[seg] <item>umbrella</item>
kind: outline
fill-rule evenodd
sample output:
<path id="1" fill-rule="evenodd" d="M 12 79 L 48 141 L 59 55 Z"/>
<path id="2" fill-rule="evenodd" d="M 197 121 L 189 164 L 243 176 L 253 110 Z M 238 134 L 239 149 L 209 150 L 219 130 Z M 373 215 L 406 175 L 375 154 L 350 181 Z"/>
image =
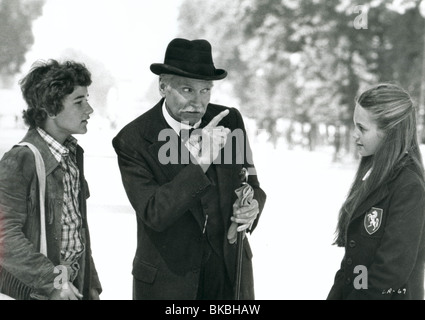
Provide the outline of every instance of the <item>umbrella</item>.
<path id="1" fill-rule="evenodd" d="M 238 207 L 248 206 L 252 202 L 254 193 L 253 188 L 247 183 L 248 179 L 248 171 L 243 167 L 239 175 L 241 182 L 241 186 L 235 190 L 237 197 L 237 201 Z M 245 230 L 237 233 L 237 253 L 236 272 L 235 295 L 235 300 L 240 300 L 240 293 L 242 270 L 243 246 L 243 240 L 245 236 Z"/>

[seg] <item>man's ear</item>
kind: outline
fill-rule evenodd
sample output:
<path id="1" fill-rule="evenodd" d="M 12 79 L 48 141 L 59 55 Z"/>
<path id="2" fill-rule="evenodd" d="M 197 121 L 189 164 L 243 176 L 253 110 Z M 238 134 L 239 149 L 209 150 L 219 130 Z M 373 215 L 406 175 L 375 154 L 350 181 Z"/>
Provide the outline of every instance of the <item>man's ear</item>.
<path id="1" fill-rule="evenodd" d="M 160 80 L 159 84 L 159 88 L 160 94 L 162 97 L 165 97 L 165 92 L 166 84 Z"/>

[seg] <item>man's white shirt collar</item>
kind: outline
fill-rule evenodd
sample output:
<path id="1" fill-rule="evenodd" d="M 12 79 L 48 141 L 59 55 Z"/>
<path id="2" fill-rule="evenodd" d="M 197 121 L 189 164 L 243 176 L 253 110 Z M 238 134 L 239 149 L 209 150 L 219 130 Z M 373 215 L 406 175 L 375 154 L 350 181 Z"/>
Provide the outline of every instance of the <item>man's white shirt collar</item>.
<path id="1" fill-rule="evenodd" d="M 162 106 L 162 112 L 165 119 L 167 123 L 177 134 L 178 135 L 180 135 L 180 131 L 183 129 L 189 129 L 193 128 L 195 129 L 199 127 L 201 123 L 201 120 L 200 120 L 192 126 L 186 123 L 183 123 L 178 121 L 173 118 L 172 118 L 167 109 L 165 103 L 165 99 Z"/>

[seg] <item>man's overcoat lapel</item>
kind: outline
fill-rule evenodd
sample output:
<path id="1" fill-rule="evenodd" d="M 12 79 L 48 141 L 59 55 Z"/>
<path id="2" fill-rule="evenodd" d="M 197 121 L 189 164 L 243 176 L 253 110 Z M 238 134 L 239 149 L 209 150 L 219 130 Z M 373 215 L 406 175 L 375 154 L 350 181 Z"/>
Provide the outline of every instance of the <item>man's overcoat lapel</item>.
<path id="1" fill-rule="evenodd" d="M 232 183 L 234 170 L 232 164 L 225 164 L 223 160 L 219 163 L 215 164 L 216 172 L 217 176 L 220 206 L 221 211 L 224 225 L 226 227 L 230 220 L 228 214 L 226 214 L 232 206 L 232 201 L 236 196 L 233 197 L 228 195 L 234 193 L 234 188 Z M 201 123 L 200 128 L 203 128 L 217 115 L 210 111 L 212 110 L 207 108 L 207 110 L 203 118 Z M 225 117 L 219 125 L 223 125 L 230 128 L 230 124 L 226 124 L 226 119 Z M 222 153 L 224 149 L 222 149 L 217 159 L 224 159 Z"/>
<path id="2" fill-rule="evenodd" d="M 166 122 L 162 114 L 162 107 L 163 99 L 155 106 L 155 113 L 152 122 L 148 122 L 147 125 L 146 135 L 144 138 L 150 141 L 151 145 L 149 146 L 148 151 L 154 159 L 158 162 L 158 166 L 164 173 L 170 182 L 186 165 L 180 163 L 180 157 L 181 153 L 180 148 L 178 142 L 179 137 L 177 135 Z M 173 152 L 178 151 L 178 163 L 163 165 L 160 160 L 159 157 L 162 148 L 166 143 L 172 144 Z M 169 141 L 166 140 L 162 141 L 159 140 L 160 135 L 162 130 L 167 130 L 167 134 L 169 133 L 171 140 Z"/>

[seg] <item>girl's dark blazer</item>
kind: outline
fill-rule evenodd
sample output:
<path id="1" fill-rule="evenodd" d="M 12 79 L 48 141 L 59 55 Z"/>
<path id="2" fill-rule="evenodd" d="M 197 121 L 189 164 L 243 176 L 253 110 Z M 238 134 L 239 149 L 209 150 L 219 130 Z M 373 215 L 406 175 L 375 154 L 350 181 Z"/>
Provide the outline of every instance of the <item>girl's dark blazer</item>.
<path id="1" fill-rule="evenodd" d="M 342 261 L 340 270 L 336 274 L 334 284 L 327 299 L 424 299 L 424 277 L 425 243 L 424 223 L 425 217 L 425 189 L 423 181 L 419 176 L 423 174 L 417 171 L 412 164 L 400 169 L 391 181 L 369 196 L 355 211 L 348 228 L 345 255 Z M 367 214 L 376 209 L 383 214 L 377 232 L 372 232 L 367 221 Z"/>
<path id="2" fill-rule="evenodd" d="M 125 190 L 137 216 L 137 247 L 132 272 L 136 280 L 137 292 L 142 292 L 142 299 L 196 299 L 202 255 L 202 238 L 205 219 L 202 206 L 207 205 L 204 200 L 205 193 L 212 184 L 198 165 L 181 163 L 175 164 L 162 164 L 158 155 L 167 142 L 158 138 L 165 128 L 174 135 L 175 141 L 180 140 L 166 122 L 162 114 L 162 99 L 157 105 L 124 127 L 113 140 L 113 145 L 118 156 L 118 162 Z M 235 190 L 241 183 L 238 175 L 243 166 L 249 166 L 244 158 L 243 163 L 217 164 L 216 169 L 218 181 L 219 197 L 223 226 L 225 231 L 222 237 L 224 245 L 223 249 L 225 261 L 232 283 L 235 279 L 236 244 L 230 245 L 226 237 L 231 221 L 233 203 L 236 199 Z M 245 254 L 244 256 L 241 294 L 244 299 L 254 299 L 251 259 L 252 255 L 247 236 L 244 241 Z M 241 115 L 236 109 L 230 108 L 229 114 L 219 123 L 232 130 L 241 129 L 246 133 Z M 260 185 L 255 174 L 248 178 L 262 212 L 266 196 Z M 201 128 L 220 112 L 229 108 L 209 103 L 201 125 Z M 258 222 L 259 214 L 252 230 Z"/>

